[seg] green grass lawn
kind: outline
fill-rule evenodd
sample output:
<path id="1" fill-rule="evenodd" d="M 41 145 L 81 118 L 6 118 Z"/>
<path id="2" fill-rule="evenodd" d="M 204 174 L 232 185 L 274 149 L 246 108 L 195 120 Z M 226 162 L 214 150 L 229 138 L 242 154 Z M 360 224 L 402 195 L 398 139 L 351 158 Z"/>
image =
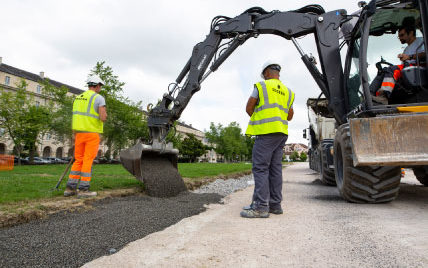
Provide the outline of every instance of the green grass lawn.
<path id="1" fill-rule="evenodd" d="M 28 166 L 15 166 L 13 171 L 0 171 L 0 204 L 44 198 L 49 198 L 62 195 L 67 179 L 67 175 L 60 186 L 60 191 L 50 191 L 56 184 L 66 167 L 66 165 L 42 165 Z M 105 164 L 101 165 L 94 165 L 93 170 L 93 180 L 91 183 L 91 190 L 98 191 L 142 186 L 142 184 L 138 181 L 120 165 L 114 165 Z M 193 178 L 200 178 L 216 176 L 222 174 L 226 175 L 251 169 L 251 165 L 243 163 L 223 164 L 225 163 L 196 163 L 192 164 L 184 163 L 179 163 L 178 168 L 182 177 Z"/>
<path id="2" fill-rule="evenodd" d="M 245 171 L 251 170 L 252 166 L 251 164 L 241 163 L 179 163 L 178 166 L 179 173 L 184 177 L 189 178 L 197 178 L 210 177 L 217 176 L 223 174 L 223 175 L 235 173 Z"/>

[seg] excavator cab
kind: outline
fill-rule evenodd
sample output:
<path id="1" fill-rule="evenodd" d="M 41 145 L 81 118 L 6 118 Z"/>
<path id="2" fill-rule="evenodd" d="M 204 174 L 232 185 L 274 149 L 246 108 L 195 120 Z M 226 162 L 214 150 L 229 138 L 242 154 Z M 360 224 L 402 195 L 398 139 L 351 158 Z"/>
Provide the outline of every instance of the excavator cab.
<path id="1" fill-rule="evenodd" d="M 418 4 L 414 1 L 388 4 L 380 4 L 385 1 L 377 1 L 376 8 L 373 8 L 373 14 L 362 13 L 359 20 L 354 22 L 353 27 L 342 27 L 348 31 L 344 35 L 349 46 L 345 69 L 345 77 L 348 94 L 346 94 L 348 101 L 348 113 L 364 102 L 363 106 L 368 110 L 381 105 L 372 100 L 381 85 L 391 84 L 394 88 L 387 104 L 391 105 L 398 104 L 406 104 L 428 102 L 426 58 L 417 56 L 422 53 L 416 54 L 413 62 L 407 61 L 403 62 L 396 56 L 402 53 L 407 44 L 401 43 L 398 37 L 400 27 L 406 24 L 413 24 L 414 33 L 418 42 L 424 39 L 420 9 Z M 381 83 L 387 80 L 382 77 L 386 72 L 390 72 L 391 83 Z M 417 49 L 419 53 L 425 50 L 422 42 Z"/>
<path id="2" fill-rule="evenodd" d="M 345 92 L 345 99 L 347 114 L 347 122 L 338 127 L 334 144 L 334 166 L 337 186 L 342 196 L 348 201 L 360 203 L 381 203 L 393 200 L 398 196 L 401 174 L 401 167 L 412 167 L 419 182 L 428 185 L 428 157 L 426 153 L 428 149 L 428 90 L 426 80 L 428 76 L 425 59 L 418 58 L 411 66 L 400 61 L 397 56 L 404 48 L 397 35 L 400 27 L 407 18 L 412 18 L 416 23 L 416 37 L 424 38 L 423 45 L 427 48 L 427 8 L 426 1 L 371 1 L 359 14 L 359 18 L 347 36 L 348 51 L 344 68 Z M 372 100 L 374 95 L 373 84 L 378 74 L 386 67 L 402 65 L 400 80 L 395 72 L 390 76 L 395 79 L 388 81 L 388 85 L 392 85 L 393 89 L 388 104 L 377 103 Z"/>

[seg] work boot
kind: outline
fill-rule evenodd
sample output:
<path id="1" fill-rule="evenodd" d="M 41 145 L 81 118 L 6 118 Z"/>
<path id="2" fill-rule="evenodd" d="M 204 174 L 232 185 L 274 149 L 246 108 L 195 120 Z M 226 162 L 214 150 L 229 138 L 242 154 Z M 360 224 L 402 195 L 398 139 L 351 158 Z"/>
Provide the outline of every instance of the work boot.
<path id="1" fill-rule="evenodd" d="M 269 216 L 269 212 L 265 211 L 260 211 L 252 208 L 248 210 L 245 210 L 241 211 L 240 216 L 246 218 L 268 218 Z"/>
<path id="2" fill-rule="evenodd" d="M 380 96 L 372 96 L 372 100 L 377 103 L 385 105 L 389 104 L 388 103 L 388 99 L 387 97 L 383 95 L 378 95 Z"/>
<path id="3" fill-rule="evenodd" d="M 254 203 L 249 204 L 251 205 L 243 206 L 242 210 L 243 209 L 244 210 L 248 210 L 253 209 L 253 205 Z"/>
<path id="4" fill-rule="evenodd" d="M 283 209 L 280 207 L 275 209 L 271 208 L 269 209 L 269 213 L 275 214 L 278 215 L 283 214 Z"/>
<path id="5" fill-rule="evenodd" d="M 76 189 L 74 189 L 70 187 L 67 186 L 64 192 L 64 197 L 68 197 L 71 196 L 76 195 Z"/>
<path id="6" fill-rule="evenodd" d="M 77 197 L 80 198 L 86 198 L 93 197 L 97 196 L 97 192 L 93 192 L 88 190 L 80 190 L 80 188 L 77 192 Z"/>

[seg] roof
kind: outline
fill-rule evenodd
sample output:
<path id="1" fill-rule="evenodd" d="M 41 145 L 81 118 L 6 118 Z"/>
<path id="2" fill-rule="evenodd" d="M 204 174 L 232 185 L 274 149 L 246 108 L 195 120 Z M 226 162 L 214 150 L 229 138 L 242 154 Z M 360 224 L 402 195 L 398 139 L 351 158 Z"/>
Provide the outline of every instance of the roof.
<path id="1" fill-rule="evenodd" d="M 177 124 L 181 126 L 195 130 L 196 130 L 201 132 L 203 132 L 195 128 L 190 125 L 188 125 L 184 123 L 177 121 Z"/>
<path id="2" fill-rule="evenodd" d="M 0 65 L 0 71 L 13 75 L 26 79 L 31 80 L 36 82 L 40 82 L 44 79 L 39 76 L 39 75 L 22 70 L 6 64 L 2 63 Z M 64 86 L 70 90 L 68 91 L 74 94 L 79 94 L 85 91 L 72 86 L 70 86 L 54 80 L 49 79 L 49 83 L 56 87 L 59 87 Z"/>

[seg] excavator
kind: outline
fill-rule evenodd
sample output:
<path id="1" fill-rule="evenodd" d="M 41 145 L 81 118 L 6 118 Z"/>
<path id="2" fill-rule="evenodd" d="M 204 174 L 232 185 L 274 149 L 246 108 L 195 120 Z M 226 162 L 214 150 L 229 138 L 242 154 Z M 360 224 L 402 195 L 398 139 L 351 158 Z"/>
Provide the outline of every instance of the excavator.
<path id="1" fill-rule="evenodd" d="M 283 12 L 275 10 L 269 12 L 259 7 L 252 7 L 236 17 L 217 16 L 212 21 L 210 31 L 205 40 L 195 45 L 190 58 L 176 79 L 155 107 L 149 110 L 147 121 L 151 139 L 149 143 L 140 142 L 128 149 L 121 152 L 121 160 L 125 168 L 139 180 L 143 181 L 149 195 L 164 197 L 176 195 L 186 189 L 177 169 L 178 152 L 165 138 L 188 104 L 193 95 L 201 89 L 202 82 L 222 64 L 235 50 L 249 39 L 268 34 L 276 35 L 292 41 L 304 64 L 320 89 L 320 96 L 327 100 L 327 108 L 336 123 L 336 131 L 332 150 L 335 182 L 342 197 L 349 202 L 362 203 L 382 203 L 394 200 L 399 192 L 401 173 L 401 167 L 413 168 L 416 177 L 423 185 L 428 186 L 428 81 L 427 64 L 424 58 L 417 58 L 417 64 L 402 69 L 402 77 L 394 89 L 400 97 L 386 104 L 374 102 L 370 84 L 385 65 L 393 65 L 383 59 L 394 60 L 403 48 L 398 42 L 397 34 L 404 18 L 413 16 L 419 36 L 428 37 L 428 9 L 426 0 L 373 0 L 368 3 L 362 1 L 358 3 L 359 10 L 351 14 L 342 9 L 327 12 L 319 5 L 309 5 L 296 10 Z M 310 34 L 314 36 L 318 57 L 318 61 L 303 50 L 296 39 Z M 426 37 L 423 42 L 425 49 L 428 45 Z"/>

